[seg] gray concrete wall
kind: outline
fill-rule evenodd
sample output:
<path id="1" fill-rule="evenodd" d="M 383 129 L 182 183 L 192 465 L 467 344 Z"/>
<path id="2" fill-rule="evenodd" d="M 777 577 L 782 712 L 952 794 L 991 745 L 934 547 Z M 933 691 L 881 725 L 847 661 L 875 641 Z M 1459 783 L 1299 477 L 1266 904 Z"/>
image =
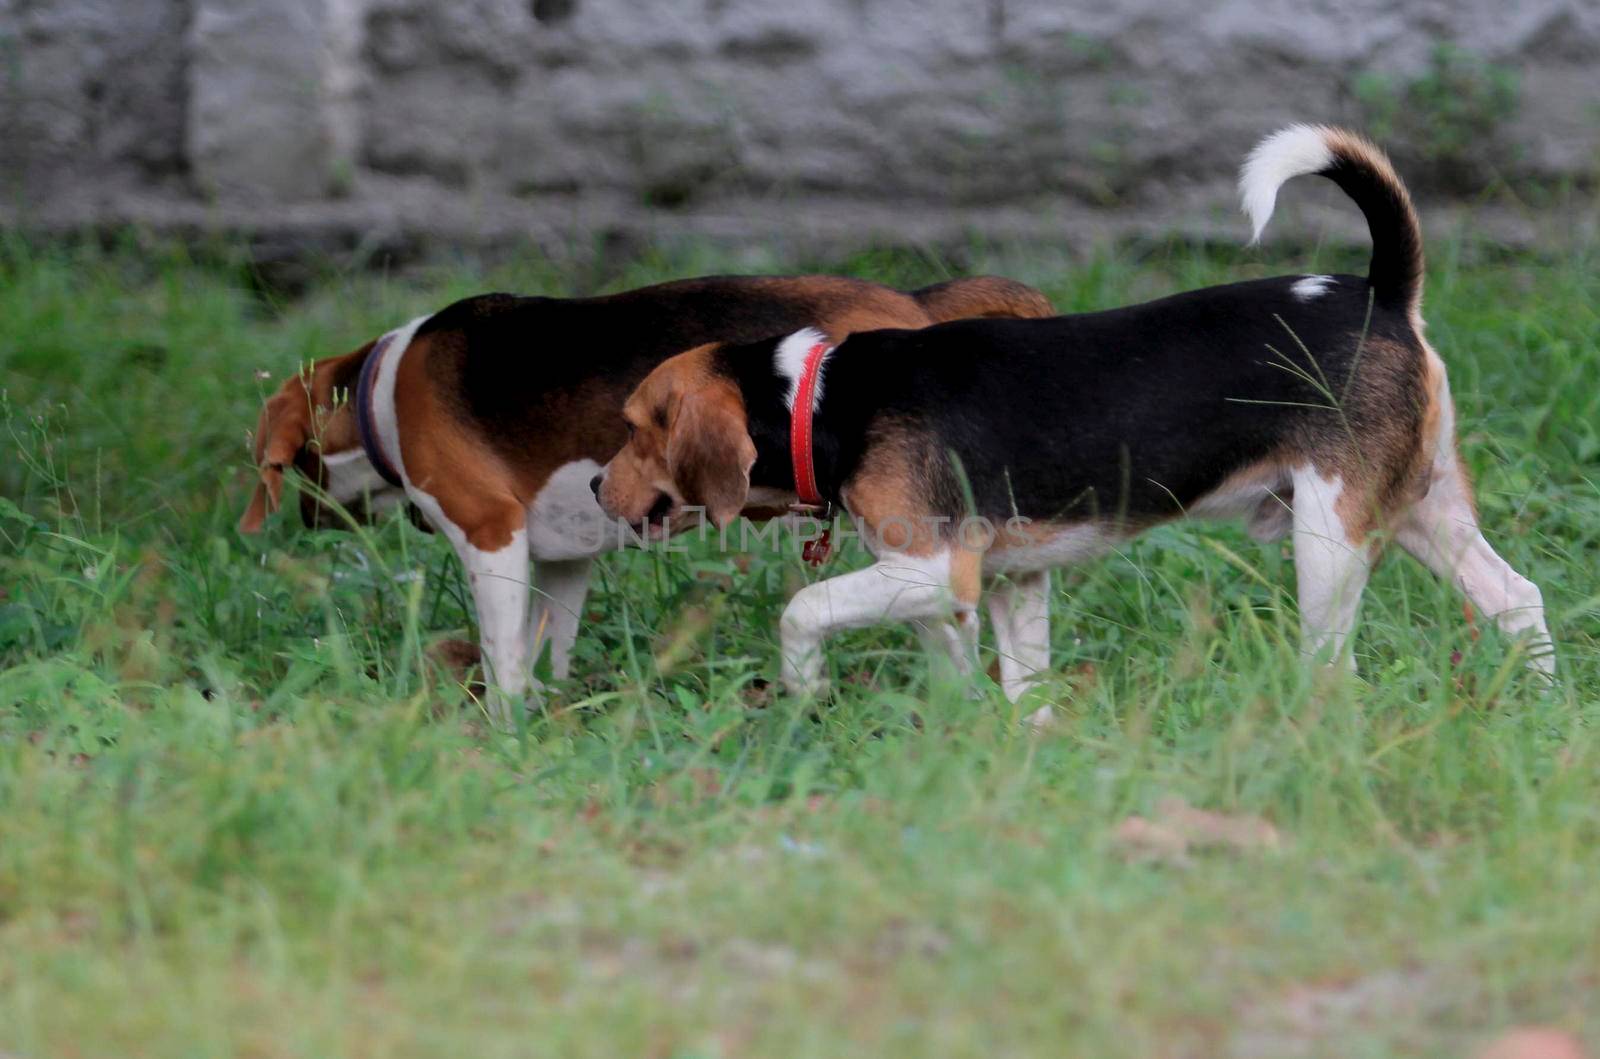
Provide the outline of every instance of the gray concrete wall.
<path id="1" fill-rule="evenodd" d="M 1380 136 L 1422 192 L 1480 200 L 1487 188 L 1524 198 L 1568 186 L 1591 187 L 1600 157 L 1600 0 L 1309 0 L 1216 0 L 1188 5 L 1154 0 L 401 0 L 0 0 L 0 200 L 10 222 L 59 227 L 138 220 L 159 226 L 407 232 L 570 239 L 618 225 L 664 225 L 738 237 L 826 213 L 842 231 L 950 226 L 1025 235 L 1032 217 L 1141 217 L 1183 225 L 1218 217 L 1242 153 L 1258 136 L 1289 120 L 1350 121 Z"/>

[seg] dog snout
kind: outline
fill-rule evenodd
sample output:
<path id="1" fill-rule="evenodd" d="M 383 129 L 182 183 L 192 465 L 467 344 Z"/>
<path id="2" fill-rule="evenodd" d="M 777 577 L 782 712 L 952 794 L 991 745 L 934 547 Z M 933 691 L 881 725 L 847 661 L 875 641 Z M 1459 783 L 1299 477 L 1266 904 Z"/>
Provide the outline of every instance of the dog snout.
<path id="1" fill-rule="evenodd" d="M 593 494 L 598 499 L 603 481 L 603 474 L 596 474 L 590 481 L 589 485 Z"/>

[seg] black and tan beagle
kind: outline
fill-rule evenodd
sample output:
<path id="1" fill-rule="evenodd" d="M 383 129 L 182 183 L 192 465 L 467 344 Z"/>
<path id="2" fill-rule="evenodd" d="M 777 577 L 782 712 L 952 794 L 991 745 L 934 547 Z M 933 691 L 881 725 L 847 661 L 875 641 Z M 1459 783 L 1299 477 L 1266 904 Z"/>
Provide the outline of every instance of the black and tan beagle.
<path id="1" fill-rule="evenodd" d="M 919 330 L 860 331 L 842 343 L 814 330 L 746 345 L 708 343 L 669 360 L 649 374 L 623 407 L 633 438 L 607 467 L 598 494 L 606 511 L 635 523 L 700 504 L 719 525 L 737 515 L 750 491 L 792 500 L 809 461 L 819 496 L 851 514 L 877 560 L 872 566 L 813 584 L 795 595 L 781 619 L 784 676 L 795 690 L 815 691 L 824 684 L 820 643 L 835 630 L 896 618 L 924 622 L 953 613 L 967 647 L 975 647 L 980 580 L 1006 574 L 990 598 L 1004 688 L 1013 699 L 1048 665 L 1047 570 L 1093 557 L 1153 525 L 1182 516 L 1242 517 L 1261 540 L 1293 534 L 1305 650 L 1331 659 L 1344 652 L 1367 576 L 1385 534 L 1456 585 L 1508 632 L 1528 635 L 1531 664 L 1549 674 L 1554 666 L 1539 590 L 1498 557 L 1479 531 L 1469 481 L 1457 455 L 1454 413 L 1443 363 L 1425 339 L 1420 309 L 1424 271 L 1421 232 L 1409 195 L 1382 151 L 1351 132 L 1294 125 L 1261 142 L 1243 167 L 1240 190 L 1258 238 L 1285 180 L 1315 173 L 1335 181 L 1367 216 L 1374 246 L 1368 276 L 1288 276 L 1197 290 L 1128 308 L 1048 319 L 959 321 Z M 687 464 L 670 458 L 675 451 L 702 454 Z"/>

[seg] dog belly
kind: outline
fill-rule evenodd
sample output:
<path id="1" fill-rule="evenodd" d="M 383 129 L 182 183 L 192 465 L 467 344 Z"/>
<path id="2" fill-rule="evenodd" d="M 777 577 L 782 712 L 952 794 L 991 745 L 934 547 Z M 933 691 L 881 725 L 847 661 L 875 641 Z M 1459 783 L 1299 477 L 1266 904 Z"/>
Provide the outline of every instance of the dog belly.
<path id="1" fill-rule="evenodd" d="M 983 564 L 986 573 L 1024 572 L 1074 564 L 1097 558 L 1139 533 L 1104 521 L 1068 524 L 1028 523 L 1000 528 Z M 1198 498 L 1186 511 L 1186 517 L 1207 520 L 1243 520 L 1251 537 L 1265 542 L 1286 536 L 1292 526 L 1292 488 L 1277 472 L 1252 472 L 1232 477 L 1217 489 Z"/>
<path id="2" fill-rule="evenodd" d="M 1037 571 L 1084 562 L 1102 556 L 1130 535 L 1102 522 L 1055 526 L 1036 524 L 998 528 L 994 544 L 985 555 L 983 569 L 985 574 Z"/>
<path id="3" fill-rule="evenodd" d="M 528 509 L 528 547 L 533 560 L 557 561 L 589 557 L 620 548 L 634 538 L 626 523 L 607 517 L 599 506 L 590 487 L 590 481 L 600 470 L 600 465 L 592 460 L 585 459 L 563 465 L 554 472 L 535 496 Z"/>
<path id="4" fill-rule="evenodd" d="M 1292 486 L 1286 476 L 1275 471 L 1270 473 L 1248 472 L 1234 476 L 1217 489 L 1201 497 L 1188 509 L 1187 514 L 1191 518 L 1226 521 L 1243 520 L 1250 536 L 1258 541 L 1269 542 L 1287 536 L 1292 527 Z"/>

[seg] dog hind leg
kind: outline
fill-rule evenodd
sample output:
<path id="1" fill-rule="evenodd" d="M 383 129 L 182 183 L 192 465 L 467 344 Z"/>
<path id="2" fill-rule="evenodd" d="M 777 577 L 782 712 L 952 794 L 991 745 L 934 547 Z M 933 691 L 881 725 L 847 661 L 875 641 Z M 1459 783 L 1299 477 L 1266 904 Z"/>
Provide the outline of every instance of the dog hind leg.
<path id="1" fill-rule="evenodd" d="M 1498 555 L 1483 536 L 1471 500 L 1467 482 L 1451 455 L 1446 466 L 1435 469 L 1427 494 L 1409 510 L 1397 528 L 1396 539 L 1403 548 L 1439 575 L 1455 584 L 1482 613 L 1493 619 L 1505 634 L 1512 637 L 1526 637 L 1529 666 L 1549 678 L 1555 677 L 1555 654 L 1545 619 L 1541 590 Z"/>
<path id="2" fill-rule="evenodd" d="M 1339 477 L 1326 478 L 1309 466 L 1293 471 L 1293 541 L 1304 656 L 1330 663 L 1342 663 L 1354 670 L 1354 660 L 1347 649 L 1371 566 L 1370 547 L 1365 541 L 1353 542 L 1336 507 L 1346 487 Z"/>
<path id="3" fill-rule="evenodd" d="M 1002 688 L 1008 700 L 1016 702 L 1036 677 L 1049 668 L 1049 571 L 1037 571 L 1010 575 L 997 581 L 991 588 L 988 607 L 995 634 Z"/>

